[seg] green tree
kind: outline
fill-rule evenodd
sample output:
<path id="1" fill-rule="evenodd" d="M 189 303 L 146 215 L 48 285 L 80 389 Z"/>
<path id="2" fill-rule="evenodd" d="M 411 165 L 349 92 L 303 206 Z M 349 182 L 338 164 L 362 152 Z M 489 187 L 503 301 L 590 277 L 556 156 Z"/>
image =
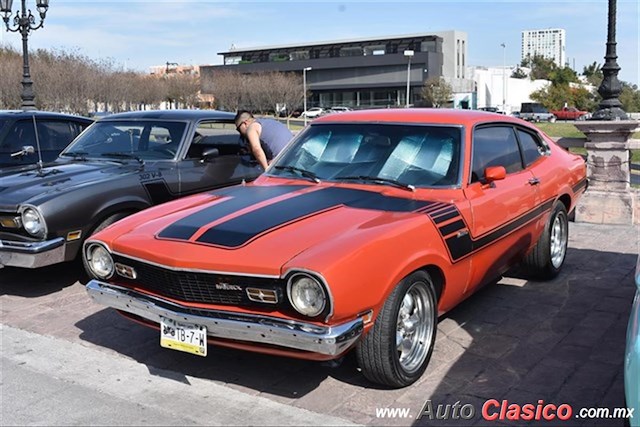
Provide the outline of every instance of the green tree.
<path id="1" fill-rule="evenodd" d="M 528 77 L 528 75 L 519 67 L 517 67 L 512 73 L 510 77 L 512 78 L 519 79 L 524 79 Z"/>
<path id="2" fill-rule="evenodd" d="M 596 87 L 600 85 L 603 78 L 603 74 L 601 69 L 601 65 L 595 61 L 591 64 L 583 67 L 582 75 L 586 77 L 588 83 Z"/>
<path id="3" fill-rule="evenodd" d="M 425 83 L 422 89 L 421 94 L 424 100 L 435 108 L 439 108 L 448 103 L 452 98 L 452 88 L 442 77 L 430 77 Z"/>
<path id="4" fill-rule="evenodd" d="M 596 100 L 593 94 L 583 87 L 573 87 L 567 84 L 551 84 L 546 87 L 532 93 L 529 97 L 533 100 L 539 102 L 549 110 L 556 110 L 560 109 L 566 105 L 575 107 L 581 110 L 589 111 L 593 111 L 597 104 Z"/>
<path id="5" fill-rule="evenodd" d="M 545 58 L 544 56 L 536 54 L 532 57 L 529 55 L 521 61 L 521 66 L 531 68 L 530 78 L 533 80 L 543 79 L 548 80 L 552 80 L 550 77 L 551 73 L 558 68 L 555 63 L 552 59 Z"/>
<path id="6" fill-rule="evenodd" d="M 623 110 L 627 112 L 640 112 L 640 92 L 637 85 L 625 82 L 621 82 L 622 86 L 622 90 L 619 96 L 619 99 L 623 106 Z"/>

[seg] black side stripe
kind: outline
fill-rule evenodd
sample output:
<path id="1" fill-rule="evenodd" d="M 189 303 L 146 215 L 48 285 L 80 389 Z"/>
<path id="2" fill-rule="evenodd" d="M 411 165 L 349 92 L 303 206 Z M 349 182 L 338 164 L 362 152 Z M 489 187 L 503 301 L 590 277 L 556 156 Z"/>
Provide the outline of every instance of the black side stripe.
<path id="1" fill-rule="evenodd" d="M 236 211 L 273 198 L 304 188 L 306 186 L 256 186 L 251 188 L 242 186 L 229 188 L 219 191 L 210 193 L 222 197 L 227 196 L 231 198 L 221 202 L 190 215 L 177 221 L 166 228 L 159 233 L 158 237 L 162 238 L 188 240 L 197 232 L 197 230 L 206 224 L 228 215 Z"/>
<path id="2" fill-rule="evenodd" d="M 587 182 L 586 178 L 584 178 L 573 186 L 572 189 L 574 194 L 576 194 L 587 186 Z"/>
<path id="3" fill-rule="evenodd" d="M 304 194 L 269 205 L 219 224 L 209 229 L 198 238 L 197 242 L 233 248 L 241 246 L 259 235 L 296 220 L 343 205 L 354 208 L 399 212 L 414 212 L 433 204 L 435 202 L 419 201 L 409 199 L 383 196 L 379 193 L 359 190 L 332 187 Z"/>
<path id="4" fill-rule="evenodd" d="M 515 220 L 502 226 L 475 240 L 472 239 L 469 233 L 461 233 L 452 236 L 446 239 L 446 243 L 448 247 L 453 261 L 457 261 L 473 252 L 478 250 L 509 234 L 522 226 L 536 218 L 548 210 L 553 206 L 554 200 L 552 199 L 538 206 Z M 446 235 L 443 232 L 443 237 Z"/>

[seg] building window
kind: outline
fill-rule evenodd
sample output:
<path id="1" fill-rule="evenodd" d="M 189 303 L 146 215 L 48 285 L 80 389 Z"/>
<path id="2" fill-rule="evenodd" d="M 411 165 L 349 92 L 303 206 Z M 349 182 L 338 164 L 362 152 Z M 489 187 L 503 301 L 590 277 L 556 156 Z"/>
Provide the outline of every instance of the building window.
<path id="1" fill-rule="evenodd" d="M 240 64 L 240 63 L 242 60 L 242 56 L 226 56 L 228 57 L 224 57 L 224 65 L 235 65 Z"/>
<path id="2" fill-rule="evenodd" d="M 420 48 L 422 52 L 437 52 L 437 48 L 436 43 L 435 41 L 424 41 L 420 43 Z"/>
<path id="3" fill-rule="evenodd" d="M 269 56 L 269 62 L 283 62 L 288 61 L 290 60 L 289 55 L 290 54 L 284 53 L 270 53 Z"/>
<path id="4" fill-rule="evenodd" d="M 365 56 L 372 55 L 384 55 L 386 52 L 386 46 L 384 45 L 371 45 L 369 46 L 365 46 L 364 50 L 364 54 Z"/>
<path id="5" fill-rule="evenodd" d="M 363 51 L 362 47 L 345 47 L 340 49 L 340 53 L 339 56 L 342 57 L 363 56 Z"/>
<path id="6" fill-rule="evenodd" d="M 309 51 L 295 51 L 290 53 L 290 60 L 293 61 L 302 60 L 306 60 L 310 58 L 310 54 Z"/>

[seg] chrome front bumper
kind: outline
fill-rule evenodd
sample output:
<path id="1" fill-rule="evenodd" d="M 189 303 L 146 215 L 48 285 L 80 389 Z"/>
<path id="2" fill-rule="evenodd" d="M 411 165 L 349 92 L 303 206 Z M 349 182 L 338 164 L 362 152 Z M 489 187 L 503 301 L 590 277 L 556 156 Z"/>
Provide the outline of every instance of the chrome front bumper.
<path id="1" fill-rule="evenodd" d="M 36 268 L 58 263 L 65 261 L 65 241 L 63 237 L 58 238 L 46 241 L 38 242 L 23 242 L 0 240 L 0 268 L 7 266 L 13 267 Z"/>
<path id="2" fill-rule="evenodd" d="M 361 336 L 363 329 L 363 320 L 359 318 L 342 324 L 330 327 L 257 315 L 215 310 L 194 309 L 170 302 L 115 285 L 92 279 L 86 287 L 89 295 L 98 303 L 139 316 L 159 324 L 161 317 L 172 319 L 179 322 L 187 322 L 206 326 L 208 337 L 228 339 L 258 344 L 267 344 L 327 355 L 338 355 L 345 351 Z"/>

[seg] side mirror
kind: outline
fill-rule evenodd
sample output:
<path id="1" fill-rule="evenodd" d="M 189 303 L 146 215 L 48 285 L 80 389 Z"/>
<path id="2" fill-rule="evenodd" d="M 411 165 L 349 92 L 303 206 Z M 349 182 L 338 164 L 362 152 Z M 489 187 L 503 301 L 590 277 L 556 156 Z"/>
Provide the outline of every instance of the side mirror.
<path id="1" fill-rule="evenodd" d="M 218 148 L 208 148 L 203 151 L 202 155 L 201 162 L 204 162 L 209 161 L 217 157 L 219 157 L 220 153 Z"/>
<path id="2" fill-rule="evenodd" d="M 485 182 L 489 184 L 494 183 L 492 182 L 505 179 L 506 175 L 506 169 L 502 166 L 492 166 L 485 169 Z"/>
<path id="3" fill-rule="evenodd" d="M 11 154 L 11 157 L 21 157 L 28 154 L 32 154 L 35 153 L 35 150 L 33 146 L 23 146 L 21 150 L 17 152 Z"/>

